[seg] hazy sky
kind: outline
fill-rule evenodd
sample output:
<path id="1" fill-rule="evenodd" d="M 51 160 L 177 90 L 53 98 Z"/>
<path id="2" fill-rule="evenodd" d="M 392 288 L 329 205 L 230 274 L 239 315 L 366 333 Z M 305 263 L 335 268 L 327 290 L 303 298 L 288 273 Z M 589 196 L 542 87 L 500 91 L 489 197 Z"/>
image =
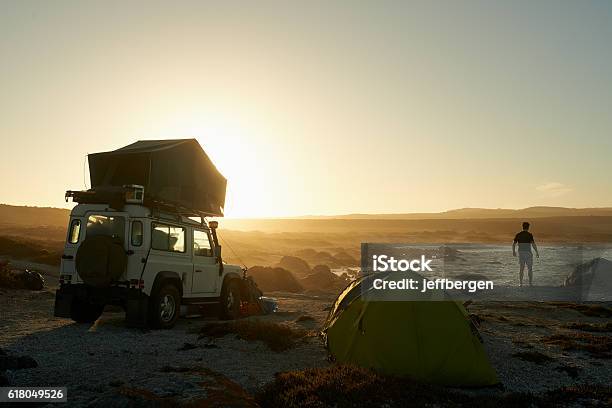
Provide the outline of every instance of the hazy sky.
<path id="1" fill-rule="evenodd" d="M 264 1 L 224 2 L 188 1 L 0 1 L 0 202 L 43 206 L 62 206 L 64 190 L 83 188 L 86 153 L 111 150 L 141 139 L 196 137 L 228 180 L 227 216 L 246 216 L 433 211 L 462 207 L 612 206 L 612 1 L 454 1 L 442 2 L 374 1 L 318 2 Z"/>

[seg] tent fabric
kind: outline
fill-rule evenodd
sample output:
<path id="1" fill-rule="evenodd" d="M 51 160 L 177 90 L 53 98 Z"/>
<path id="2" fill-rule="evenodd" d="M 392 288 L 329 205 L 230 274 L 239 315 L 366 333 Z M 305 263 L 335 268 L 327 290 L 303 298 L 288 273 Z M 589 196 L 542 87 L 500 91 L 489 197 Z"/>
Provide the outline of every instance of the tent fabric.
<path id="1" fill-rule="evenodd" d="M 459 303 L 451 300 L 437 301 L 368 301 L 361 295 L 365 284 L 362 279 L 354 282 L 341 293 L 335 302 L 323 329 L 329 352 L 338 362 L 354 364 L 379 371 L 386 374 L 405 376 L 424 382 L 450 386 L 486 386 L 498 384 L 499 380 L 488 359 L 476 329 L 471 322 L 465 308 Z M 423 279 L 417 273 L 412 278 Z"/>
<path id="2" fill-rule="evenodd" d="M 182 207 L 213 216 L 223 216 L 227 182 L 195 139 L 178 139 L 176 140 L 153 140 L 139 141 L 114 151 L 98 153 L 88 155 L 91 184 L 92 189 L 137 184 L 145 187 L 145 201 L 158 202 Z"/>

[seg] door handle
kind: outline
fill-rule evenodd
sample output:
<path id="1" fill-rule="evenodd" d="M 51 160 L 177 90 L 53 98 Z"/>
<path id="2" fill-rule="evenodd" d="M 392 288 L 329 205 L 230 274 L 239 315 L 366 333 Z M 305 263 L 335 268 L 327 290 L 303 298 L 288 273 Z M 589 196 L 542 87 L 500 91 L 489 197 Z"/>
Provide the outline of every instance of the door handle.
<path id="1" fill-rule="evenodd" d="M 74 256 L 70 255 L 63 254 L 61 258 L 67 260 L 73 259 L 73 257 Z"/>
<path id="2" fill-rule="evenodd" d="M 198 273 L 203 271 L 199 269 L 196 269 L 195 272 Z"/>

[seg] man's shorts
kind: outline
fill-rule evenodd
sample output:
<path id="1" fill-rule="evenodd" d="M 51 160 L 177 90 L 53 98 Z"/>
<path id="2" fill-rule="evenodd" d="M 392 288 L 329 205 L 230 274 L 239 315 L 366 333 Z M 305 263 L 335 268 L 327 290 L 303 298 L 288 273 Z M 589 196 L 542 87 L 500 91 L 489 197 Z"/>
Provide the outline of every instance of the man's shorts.
<path id="1" fill-rule="evenodd" d="M 528 268 L 530 270 L 531 270 L 533 265 L 533 256 L 531 252 L 523 251 L 525 252 L 519 251 L 518 255 L 519 259 L 519 264 L 522 269 L 526 264 Z"/>

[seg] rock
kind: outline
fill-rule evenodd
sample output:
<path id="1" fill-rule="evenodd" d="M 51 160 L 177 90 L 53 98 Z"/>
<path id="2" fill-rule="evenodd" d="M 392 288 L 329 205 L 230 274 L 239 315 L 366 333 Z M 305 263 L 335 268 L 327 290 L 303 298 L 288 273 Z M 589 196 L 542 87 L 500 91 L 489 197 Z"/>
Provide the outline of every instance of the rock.
<path id="1" fill-rule="evenodd" d="M 12 269 L 10 270 L 5 267 L 5 268 L 0 271 L 1 276 L 0 279 L 0 284 L 5 287 L 19 289 L 25 289 L 38 291 L 44 289 L 45 281 L 42 275 L 36 271 Z"/>
<path id="2" fill-rule="evenodd" d="M 207 343 L 206 345 L 205 343 L 203 347 L 207 349 L 215 349 L 220 348 L 219 346 L 213 343 Z"/>
<path id="3" fill-rule="evenodd" d="M 306 277 L 300 280 L 301 285 L 305 288 L 311 290 L 316 290 L 332 292 L 336 292 L 344 288 L 349 282 L 336 275 L 332 272 L 328 266 L 324 265 L 317 265 L 313 270 L 313 272 Z"/>
<path id="4" fill-rule="evenodd" d="M 37 363 L 32 357 L 28 356 L 11 356 L 6 354 L 0 356 L 0 371 L 9 370 L 22 369 L 39 367 Z"/>
<path id="5" fill-rule="evenodd" d="M 340 251 L 334 255 L 334 257 L 338 263 L 339 263 L 343 266 L 358 266 L 359 264 L 358 260 L 357 260 L 347 253 L 343 251 Z"/>
<path id="6" fill-rule="evenodd" d="M 295 256 L 305 259 L 311 259 L 317 256 L 317 251 L 311 248 L 304 248 L 306 249 L 301 249 L 295 252 Z"/>
<path id="7" fill-rule="evenodd" d="M 323 264 L 328 266 L 331 268 L 336 268 L 352 266 L 358 266 L 359 262 L 341 248 L 337 250 L 338 252 L 334 255 L 326 251 L 317 251 L 311 248 L 295 251 L 295 257 L 298 257 L 310 264 Z M 299 268 L 303 269 L 303 265 Z"/>
<path id="8" fill-rule="evenodd" d="M 35 368 L 38 367 L 38 363 L 31 357 L 26 355 L 25 356 L 21 356 L 17 357 L 17 369 Z"/>
<path id="9" fill-rule="evenodd" d="M 248 273 L 254 280 L 262 291 L 284 291 L 296 293 L 302 292 L 303 288 L 291 272 L 283 268 L 277 267 L 275 268 L 271 267 L 256 266 L 249 268 Z"/>
<path id="10" fill-rule="evenodd" d="M 612 290 L 612 262 L 604 258 L 599 257 L 591 260 L 583 264 L 576 266 L 574 270 L 565 278 L 564 286 L 569 287 L 580 287 L 586 290 L 596 290 L 606 293 L 610 293 Z"/>
<path id="11" fill-rule="evenodd" d="M 177 349 L 177 351 L 186 351 L 198 348 L 198 346 L 194 344 L 185 342 L 183 346 Z"/>
<path id="12" fill-rule="evenodd" d="M 303 277 L 311 273 L 311 269 L 308 263 L 302 259 L 297 257 L 291 256 L 284 256 L 281 260 L 276 266 L 287 270 L 299 277 Z"/>

